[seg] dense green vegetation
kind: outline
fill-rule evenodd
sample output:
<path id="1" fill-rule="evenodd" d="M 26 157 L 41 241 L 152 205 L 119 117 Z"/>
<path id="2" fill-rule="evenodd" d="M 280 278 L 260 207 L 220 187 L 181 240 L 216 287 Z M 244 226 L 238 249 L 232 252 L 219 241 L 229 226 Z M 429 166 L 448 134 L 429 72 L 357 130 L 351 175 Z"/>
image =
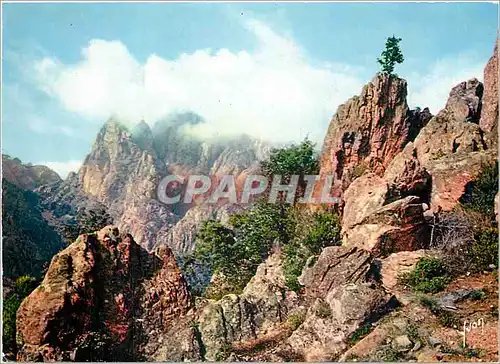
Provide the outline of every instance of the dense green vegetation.
<path id="1" fill-rule="evenodd" d="M 22 276 L 17 278 L 7 296 L 3 302 L 2 320 L 3 330 L 3 334 L 2 341 L 4 349 L 4 353 L 10 352 L 11 353 L 15 353 L 16 341 L 16 313 L 23 299 L 30 294 L 37 285 L 37 279 L 30 276 Z"/>
<path id="2" fill-rule="evenodd" d="M 474 181 L 470 183 L 465 194 L 461 200 L 461 204 L 466 212 L 467 219 L 465 221 L 472 239 L 464 248 L 466 258 L 468 263 L 466 267 L 462 267 L 474 272 L 482 271 L 493 265 L 498 268 L 498 226 L 495 220 L 495 197 L 498 192 L 498 160 L 495 163 L 484 165 L 481 172 Z"/>
<path id="3" fill-rule="evenodd" d="M 204 222 L 198 234 L 195 252 L 195 259 L 209 265 L 217 277 L 223 277 L 224 288 L 219 287 L 214 291 L 221 291 L 217 295 L 228 292 L 241 291 L 254 274 L 257 267 L 268 255 L 275 240 L 279 238 L 281 234 L 285 234 L 288 229 L 286 215 L 287 207 L 262 203 L 257 203 L 254 207 L 242 213 L 231 216 L 229 220 L 230 228 L 223 226 L 220 222 L 212 220 Z"/>
<path id="4" fill-rule="evenodd" d="M 280 175 L 282 180 L 281 183 L 285 184 L 290 183 L 291 175 L 299 175 L 298 185 L 295 196 L 295 201 L 304 194 L 306 183 L 304 176 L 309 175 L 317 175 L 319 171 L 319 165 L 315 150 L 315 144 L 306 138 L 306 139 L 299 144 L 292 144 L 283 148 L 274 148 L 270 154 L 269 160 L 261 162 L 261 170 L 263 174 L 267 176 L 271 184 L 274 175 Z"/>
<path id="5" fill-rule="evenodd" d="M 274 148 L 270 154 L 269 161 L 265 161 L 261 163 L 261 168 L 263 173 L 268 176 L 279 175 L 288 178 L 292 175 L 312 175 L 317 173 L 319 169 L 318 161 L 314 150 L 315 144 L 306 138 L 306 139 L 299 144 L 291 144 L 290 146 L 283 148 Z"/>
<path id="6" fill-rule="evenodd" d="M 392 75 L 394 70 L 395 64 L 399 64 L 404 61 L 404 57 L 400 49 L 399 43 L 403 39 L 392 36 L 387 39 L 384 50 L 381 55 L 381 58 L 378 58 L 377 61 L 381 66 L 381 71 L 390 75 Z"/>
<path id="7" fill-rule="evenodd" d="M 322 249 L 328 246 L 341 245 L 340 229 L 340 221 L 337 215 L 328 212 L 311 214 L 303 211 L 295 211 L 295 227 L 294 238 L 290 239 L 284 246 L 284 254 L 283 269 L 286 283 L 288 288 L 297 292 L 301 287 L 297 279 L 301 274 L 303 268 L 310 257 L 320 254 Z"/>
<path id="8" fill-rule="evenodd" d="M 34 192 L 23 190 L 4 179 L 2 190 L 3 203 L 2 210 L 3 244 L 3 273 L 5 277 L 15 278 L 24 275 L 29 275 L 40 277 L 44 265 L 63 247 L 63 243 L 59 235 L 47 222 L 43 217 L 39 207 L 39 196 Z"/>
<path id="9" fill-rule="evenodd" d="M 291 289 L 296 290 L 301 289 L 297 279 L 309 258 L 320 253 L 323 247 L 340 244 L 340 222 L 336 215 L 330 212 L 313 213 L 290 204 L 280 202 L 273 204 L 258 202 L 245 211 L 231 216 L 227 227 L 214 220 L 204 222 L 198 234 L 194 256 L 196 260 L 210 266 L 218 281 L 217 285 L 212 283 L 204 294 L 214 298 L 230 292 L 240 292 L 254 274 L 259 264 L 263 262 L 272 251 L 273 246 L 281 248 L 283 256 L 283 267 L 287 285 Z M 318 164 L 314 150 L 314 144 L 306 139 L 301 144 L 273 150 L 269 161 L 263 162 L 261 166 L 264 173 L 269 178 L 276 174 L 282 175 L 284 184 L 294 173 L 301 176 L 318 173 Z"/>

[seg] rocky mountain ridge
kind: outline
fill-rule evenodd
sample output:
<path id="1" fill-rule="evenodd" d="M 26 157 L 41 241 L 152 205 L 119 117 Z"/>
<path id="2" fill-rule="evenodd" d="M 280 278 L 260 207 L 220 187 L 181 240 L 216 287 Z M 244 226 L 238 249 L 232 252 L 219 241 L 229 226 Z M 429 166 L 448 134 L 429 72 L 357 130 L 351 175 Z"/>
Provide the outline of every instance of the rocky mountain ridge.
<path id="1" fill-rule="evenodd" d="M 119 228 L 132 234 L 138 243 L 150 250 L 159 242 L 169 245 L 177 254 L 191 250 L 193 246 L 193 238 L 181 242 L 176 238 L 178 234 L 170 232 L 182 218 L 184 222 L 176 228 L 184 236 L 189 236 L 193 232 L 183 230 L 185 225 L 197 227 L 200 219 L 195 212 L 185 217 L 186 211 L 197 206 L 180 203 L 173 205 L 166 205 L 157 200 L 157 188 L 162 178 L 169 174 L 178 174 L 182 175 L 201 174 L 220 176 L 225 174 L 244 175 L 254 168 L 259 158 L 263 158 L 269 150 L 269 146 L 244 136 L 234 141 L 216 141 L 209 143 L 183 135 L 180 122 L 158 122 L 153 130 L 144 122 L 139 123 L 132 132 L 111 118 L 102 128 L 77 174 L 70 174 L 66 180 L 53 185 L 41 187 L 38 191 L 43 197 L 44 206 L 59 218 L 68 215 L 74 215 L 78 209 L 100 207 L 108 211 Z M 225 207 L 215 207 L 207 210 L 217 210 Z M 190 117 L 180 115 L 180 120 Z M 187 222 L 193 216 L 192 220 Z"/>

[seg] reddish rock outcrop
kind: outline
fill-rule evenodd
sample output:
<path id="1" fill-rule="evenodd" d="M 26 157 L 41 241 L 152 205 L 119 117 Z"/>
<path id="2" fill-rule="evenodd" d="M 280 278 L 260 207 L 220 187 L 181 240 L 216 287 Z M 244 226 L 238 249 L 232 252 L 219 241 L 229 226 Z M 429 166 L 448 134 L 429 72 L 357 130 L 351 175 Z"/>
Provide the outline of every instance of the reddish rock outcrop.
<path id="1" fill-rule="evenodd" d="M 141 345 L 153 340 L 171 327 L 172 322 L 184 316 L 191 307 L 191 299 L 185 282 L 170 250 L 165 250 L 162 258 L 148 253 L 133 241 L 131 235 L 120 235 L 117 228 L 107 227 L 95 234 L 83 235 L 74 243 L 54 257 L 43 281 L 22 303 L 17 314 L 17 328 L 20 347 L 18 361 L 44 361 L 133 360 L 141 357 Z"/>
<path id="2" fill-rule="evenodd" d="M 496 148 L 498 141 L 498 118 L 499 112 L 498 97 L 498 40 L 497 38 L 493 53 L 484 70 L 484 82 L 483 105 L 479 125 L 485 133 L 486 144 L 492 148 Z"/>
<path id="3" fill-rule="evenodd" d="M 12 158 L 2 153 L 2 166 L 3 178 L 20 188 L 28 190 L 32 190 L 42 185 L 49 184 L 61 181 L 61 177 L 55 172 L 48 167 L 43 165 L 33 165 L 29 163 L 24 164 L 17 158 Z"/>
<path id="4" fill-rule="evenodd" d="M 463 194 L 466 185 L 477 176 L 485 164 L 490 163 L 496 159 L 497 151 L 488 148 L 483 138 L 483 132 L 478 124 L 482 105 L 483 85 L 474 78 L 466 82 L 463 82 L 453 88 L 445 108 L 429 121 L 412 144 L 407 145 L 407 154 L 414 150 L 420 163 L 429 173 L 432 177 L 432 193 L 430 197 L 430 205 L 432 210 L 436 210 L 440 207 L 446 211 L 452 209 Z"/>
<path id="5" fill-rule="evenodd" d="M 392 159 L 402 150 L 407 143 L 415 138 L 421 128 L 426 125 L 431 116 L 427 108 L 422 111 L 410 111 L 406 102 L 407 90 L 406 80 L 384 74 L 377 74 L 370 83 L 365 86 L 360 95 L 352 98 L 338 108 L 330 123 L 324 142 L 320 159 L 321 175 L 323 179 L 328 175 L 334 175 L 334 194 L 339 194 L 347 188 L 351 182 L 365 171 L 372 171 L 381 176 Z"/>
<path id="6" fill-rule="evenodd" d="M 356 246 L 369 251 L 376 255 L 386 255 L 394 252 L 403 251 L 409 251 L 422 248 L 427 245 L 429 238 L 429 231 L 423 214 L 424 210 L 420 198 L 416 196 L 409 196 L 404 198 L 383 206 L 373 212 L 357 223 L 343 227 L 343 241 L 346 246 Z M 349 212 L 348 205 L 346 205 L 346 211 Z"/>

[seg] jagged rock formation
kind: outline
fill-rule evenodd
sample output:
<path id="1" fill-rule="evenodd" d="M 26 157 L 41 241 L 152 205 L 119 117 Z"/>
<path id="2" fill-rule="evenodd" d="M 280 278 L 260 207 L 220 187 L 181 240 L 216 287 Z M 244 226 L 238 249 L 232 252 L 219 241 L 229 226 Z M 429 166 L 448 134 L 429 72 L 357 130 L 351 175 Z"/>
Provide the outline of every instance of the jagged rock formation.
<path id="1" fill-rule="evenodd" d="M 431 117 L 429 109 L 410 111 L 406 102 L 407 90 L 406 80 L 383 74 L 377 74 L 370 83 L 365 86 L 360 95 L 352 98 L 338 108 L 330 123 L 324 142 L 320 158 L 321 176 L 334 175 L 334 193 L 338 195 L 348 187 L 351 182 L 365 171 L 372 171 L 380 175 L 384 173 L 385 169 L 396 154 L 400 152 L 408 142 L 414 140 L 421 128 L 425 126 Z"/>
<path id="2" fill-rule="evenodd" d="M 23 302 L 17 314 L 18 337 L 21 342 L 18 359 L 23 361 L 114 360 L 139 360 L 147 352 L 150 356 L 153 349 L 149 347 L 171 328 L 174 322 L 187 313 L 192 304 L 186 284 L 170 250 L 166 248 L 161 256 L 149 254 L 135 242 L 129 234 L 120 234 L 116 227 L 107 227 L 94 234 L 80 236 L 77 241 L 54 257 L 43 281 Z M 179 345 L 181 351 L 195 352 Z"/>
<path id="3" fill-rule="evenodd" d="M 432 177 L 430 204 L 431 210 L 436 210 L 440 207 L 444 210 L 451 210 L 463 194 L 466 186 L 480 171 L 484 164 L 494 161 L 498 151 L 489 148 L 483 138 L 483 132 L 478 123 L 480 119 L 482 103 L 483 85 L 474 78 L 458 85 L 452 89 L 447 104 L 421 131 L 413 143 L 409 143 L 405 148 L 406 154 L 414 154 L 423 168 L 425 168 Z"/>
<path id="4" fill-rule="evenodd" d="M 249 172 L 270 148 L 265 145 L 247 137 L 231 141 L 209 143 L 181 134 L 183 117 L 176 121 L 159 122 L 153 130 L 144 122 L 140 122 L 131 133 L 116 120 L 110 119 L 99 132 L 91 150 L 77 174 L 70 174 L 65 181 L 40 188 L 39 192 L 44 198 L 44 206 L 60 219 L 68 215 L 74 215 L 79 208 L 104 208 L 110 213 L 119 229 L 131 233 L 139 244 L 150 251 L 157 243 L 168 244 L 177 253 L 187 252 L 193 248 L 195 232 L 207 212 L 220 207 L 197 209 L 192 213 L 184 216 L 194 204 L 184 204 L 166 205 L 157 200 L 157 189 L 162 177 L 173 173 L 189 176 L 190 173 L 220 175 L 227 174 L 242 175 Z M 182 219 L 175 231 L 170 230 Z M 228 211 L 228 207 L 221 210 Z"/>
<path id="5" fill-rule="evenodd" d="M 32 190 L 40 186 L 61 181 L 61 179 L 59 175 L 48 167 L 43 165 L 32 165 L 31 163 L 23 164 L 22 161 L 17 158 L 12 158 L 8 155 L 2 154 L 2 164 L 3 178 L 20 188 L 27 190 Z"/>
<path id="6" fill-rule="evenodd" d="M 485 140 L 487 145 L 492 149 L 496 148 L 498 144 L 498 114 L 499 116 L 498 95 L 498 38 L 497 38 L 492 56 L 488 62 L 484 70 L 484 89 L 482 101 L 483 106 L 481 112 L 481 117 L 479 123 L 481 130 L 485 132 Z"/>
<path id="7" fill-rule="evenodd" d="M 490 148 L 484 136 L 488 131 L 480 128 L 483 106 L 483 84 L 474 78 L 456 86 L 451 90 L 449 98 L 444 109 L 428 120 L 430 115 L 425 116 L 425 122 L 418 124 L 423 127 L 413 138 L 399 139 L 398 147 L 404 148 L 401 152 L 384 154 L 383 168 L 369 168 L 353 181 L 343 182 L 342 205 L 342 226 L 344 243 L 348 246 L 355 245 L 379 254 L 388 254 L 393 252 L 425 248 L 429 238 L 424 213 L 429 207 L 433 212 L 440 209 L 450 210 L 455 206 L 463 194 L 468 183 L 473 180 L 486 163 L 494 162 L 496 155 L 496 150 Z M 341 127 L 331 124 L 326 139 L 322 162 L 322 171 L 328 171 L 331 164 L 329 159 L 324 157 L 327 150 L 331 150 L 332 140 L 338 140 Z M 353 98 L 348 108 L 341 106 L 334 119 L 341 124 L 343 120 L 356 119 L 360 109 L 356 108 L 352 109 L 352 103 L 359 99 Z M 383 80 L 379 76 L 363 90 L 376 90 L 383 94 L 370 96 L 377 100 L 397 100 L 396 96 L 388 97 L 380 89 L 372 86 Z M 355 168 L 372 167 L 356 157 L 348 162 Z M 394 150 L 394 141 L 387 141 L 377 145 L 380 150 Z M 396 93 L 406 89 L 395 79 L 396 88 L 390 91 Z M 344 154 L 334 153 L 333 161 L 345 160 Z M 495 78 L 488 72 L 493 67 L 490 62 L 485 71 L 485 78 Z M 372 125 L 370 118 L 362 119 L 366 129 Z M 379 112 L 379 103 L 370 105 L 375 112 Z M 488 94 L 494 93 L 495 87 L 490 84 Z M 492 115 L 486 114 L 483 120 L 492 120 Z M 398 124 L 401 118 L 392 119 Z M 400 105 L 394 101 L 389 105 Z"/>

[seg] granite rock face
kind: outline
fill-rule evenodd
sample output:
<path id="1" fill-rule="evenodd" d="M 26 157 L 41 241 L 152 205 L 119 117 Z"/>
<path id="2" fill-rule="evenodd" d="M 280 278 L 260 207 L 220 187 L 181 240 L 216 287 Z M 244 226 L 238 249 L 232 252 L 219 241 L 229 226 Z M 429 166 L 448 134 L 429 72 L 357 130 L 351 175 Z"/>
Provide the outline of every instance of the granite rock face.
<path id="1" fill-rule="evenodd" d="M 485 163 L 490 163 L 495 160 L 497 151 L 489 148 L 483 137 L 484 133 L 481 129 L 479 123 L 482 107 L 483 85 L 475 79 L 463 82 L 453 88 L 445 108 L 429 121 L 412 144 L 405 147 L 414 150 L 421 165 L 432 177 L 430 204 L 432 210 L 437 210 L 439 205 L 445 211 L 451 210 L 463 194 L 465 187 L 480 171 Z"/>
<path id="2" fill-rule="evenodd" d="M 484 74 L 483 78 L 484 82 L 484 89 L 482 103 L 481 117 L 479 123 L 479 125 L 485 133 L 486 144 L 493 149 L 498 145 L 498 117 L 499 113 L 498 98 L 498 38 L 497 38 L 492 56 L 488 62 L 484 70 Z"/>
<path id="3" fill-rule="evenodd" d="M 192 304 L 188 289 L 171 251 L 166 248 L 161 256 L 149 254 L 135 242 L 129 234 L 120 234 L 116 227 L 109 226 L 94 234 L 82 235 L 72 244 L 54 257 L 42 283 L 22 303 L 17 314 L 17 326 L 19 346 L 18 361 L 60 361 L 117 360 L 138 360 L 144 355 L 143 346 L 147 346 L 172 327 L 173 322 L 186 315 Z"/>
<path id="4" fill-rule="evenodd" d="M 353 180 L 361 175 L 366 171 L 372 171 L 379 175 L 383 174 L 392 159 L 404 148 L 407 143 L 415 138 L 421 128 L 425 126 L 431 117 L 428 109 L 411 111 L 408 107 L 406 100 L 407 92 L 407 84 L 405 80 L 384 74 L 378 74 L 362 90 L 361 94 L 352 98 L 339 107 L 332 119 L 326 134 L 320 159 L 321 176 L 334 175 L 334 194 L 341 194 L 350 184 Z"/>
<path id="5" fill-rule="evenodd" d="M 80 208 L 92 209 L 97 208 L 105 209 L 111 215 L 119 229 L 132 234 L 138 243 L 149 251 L 158 245 L 167 244 L 178 254 L 192 251 L 194 244 L 194 234 L 204 218 L 213 213 L 223 215 L 232 209 L 227 206 L 198 206 L 201 201 L 190 203 L 165 204 L 159 201 L 157 188 L 164 177 L 170 174 L 176 174 L 187 177 L 191 174 L 204 174 L 216 177 L 226 174 L 233 174 L 237 183 L 247 174 L 254 170 L 260 158 L 264 158 L 269 149 L 268 145 L 247 137 L 225 142 L 214 141 L 212 144 L 184 136 L 179 129 L 181 125 L 159 123 L 153 130 L 144 122 L 139 123 L 131 132 L 118 121 L 110 118 L 99 132 L 90 152 L 86 157 L 78 173 L 71 173 L 66 180 L 48 186 L 44 186 L 37 191 L 42 195 L 45 208 L 60 220 L 76 214 Z M 191 207 L 195 210 L 187 214 Z"/>
<path id="6" fill-rule="evenodd" d="M 206 349 L 205 358 L 210 361 L 226 359 L 225 354 L 231 347 L 233 343 L 256 339 L 277 325 L 285 321 L 289 312 L 296 308 L 298 304 L 295 293 L 286 290 L 282 269 L 282 262 L 278 251 L 269 257 L 266 261 L 259 266 L 255 275 L 250 281 L 240 295 L 233 294 L 227 295 L 218 301 L 212 301 L 203 307 L 199 315 L 199 328 L 202 340 Z"/>

